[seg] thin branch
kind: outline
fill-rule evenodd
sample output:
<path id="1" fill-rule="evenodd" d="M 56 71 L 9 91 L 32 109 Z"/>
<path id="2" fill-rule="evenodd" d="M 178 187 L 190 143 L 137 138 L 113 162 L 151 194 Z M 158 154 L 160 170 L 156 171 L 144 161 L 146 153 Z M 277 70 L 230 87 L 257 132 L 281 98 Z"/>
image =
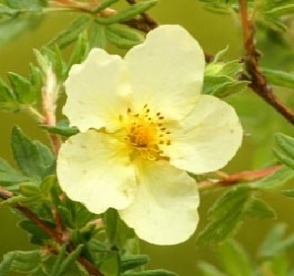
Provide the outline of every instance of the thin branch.
<path id="1" fill-rule="evenodd" d="M 137 26 L 137 29 L 140 28 L 139 30 L 141 30 L 147 33 L 152 30 L 158 27 L 158 23 L 146 13 L 141 13 L 139 19 L 134 19 L 131 21 L 125 22 L 125 24 L 128 24 L 128 22 L 130 26 L 135 27 L 131 25 L 131 22 Z M 132 5 L 136 4 L 136 0 L 125 0 L 131 5 Z"/>
<path id="2" fill-rule="evenodd" d="M 49 3 L 57 8 L 60 7 L 60 11 L 68 10 L 88 13 L 93 14 L 93 10 L 99 6 L 99 1 L 94 0 L 87 2 L 79 2 L 71 0 L 54 0 Z M 141 31 L 147 33 L 158 26 L 158 23 L 153 19 L 146 13 L 142 13 L 138 18 L 133 18 L 133 19 L 122 22 L 121 23 L 129 26 L 133 28 Z M 99 12 L 98 15 L 102 17 L 109 17 L 117 13 L 117 11 L 111 8 L 107 8 Z M 130 4 L 134 4 L 137 3 L 133 0 L 125 0 Z M 58 11 L 58 9 L 54 8 L 53 11 Z M 50 10 L 47 8 L 48 12 Z"/>
<path id="3" fill-rule="evenodd" d="M 243 34 L 243 38 L 244 48 L 246 52 L 244 59 L 246 69 L 248 76 L 244 74 L 242 75 L 242 79 L 250 82 L 249 87 L 258 95 L 270 105 L 279 113 L 292 124 L 294 124 L 294 112 L 291 110 L 280 101 L 273 92 L 272 87 L 268 83 L 265 77 L 261 72 L 259 68 L 259 61 L 260 55 L 256 48 L 254 37 L 255 32 L 253 23 L 251 19 L 249 18 L 248 13 L 247 0 L 239 0 L 240 12 Z"/>
<path id="4" fill-rule="evenodd" d="M 60 245 L 64 244 L 63 234 L 58 232 L 44 221 L 42 220 L 33 212 L 31 210 L 20 203 L 19 203 L 13 208 L 15 208 L 25 215 L 25 216 L 33 222 L 37 224 L 41 229 L 49 235 L 52 240 L 56 241 Z M 95 266 L 94 264 L 93 264 L 83 256 L 79 256 L 77 259 L 80 264 L 82 264 L 89 274 L 89 275 L 94 276 L 104 276 Z M 13 193 L 7 190 L 0 186 L 0 199 L 1 197 L 4 201 L 13 197 Z M 68 253 L 70 253 L 74 251 L 74 247 L 69 243 L 68 247 L 67 248 Z"/>
<path id="5" fill-rule="evenodd" d="M 265 169 L 253 171 L 244 171 L 236 173 L 237 174 L 228 175 L 224 173 L 219 173 L 219 176 L 221 176 L 221 179 L 206 180 L 199 183 L 198 184 L 198 189 L 201 191 L 207 190 L 218 187 L 224 187 L 231 186 L 250 181 L 253 181 L 261 178 L 266 177 L 272 174 L 282 167 L 282 165 L 275 165 L 277 166 L 270 167 Z"/>

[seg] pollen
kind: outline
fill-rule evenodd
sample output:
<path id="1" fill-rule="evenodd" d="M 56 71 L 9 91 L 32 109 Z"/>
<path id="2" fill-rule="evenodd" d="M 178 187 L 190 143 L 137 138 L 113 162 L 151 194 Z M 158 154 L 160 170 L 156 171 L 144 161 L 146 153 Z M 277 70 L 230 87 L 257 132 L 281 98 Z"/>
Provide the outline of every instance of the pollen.
<path id="1" fill-rule="evenodd" d="M 124 122 L 124 127 L 126 131 L 126 136 L 125 140 L 129 143 L 129 147 L 132 154 L 134 153 L 138 154 L 142 157 L 151 160 L 155 160 L 161 157 L 162 151 L 160 147 L 164 145 L 170 145 L 171 143 L 169 135 L 170 133 L 164 123 L 164 116 L 159 112 L 154 112 L 146 103 L 140 112 L 133 112 L 131 108 L 127 108 L 125 115 L 121 116 L 124 118 L 121 122 Z"/>
<path id="2" fill-rule="evenodd" d="M 157 130 L 155 126 L 151 124 L 144 121 L 142 121 L 137 124 L 131 128 L 129 135 L 131 143 L 138 147 L 146 147 L 151 146 L 156 143 Z"/>

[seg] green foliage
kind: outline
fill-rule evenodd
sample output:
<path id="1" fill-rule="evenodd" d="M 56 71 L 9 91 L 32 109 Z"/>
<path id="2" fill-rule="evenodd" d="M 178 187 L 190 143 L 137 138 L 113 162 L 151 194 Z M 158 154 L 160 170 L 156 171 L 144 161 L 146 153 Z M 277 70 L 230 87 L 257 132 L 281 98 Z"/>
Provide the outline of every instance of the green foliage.
<path id="1" fill-rule="evenodd" d="M 56 126 L 40 125 L 40 127 L 46 130 L 51 133 L 62 135 L 62 136 L 69 137 L 78 133 L 79 132 L 77 128 L 75 127 L 69 127 L 69 122 L 64 120 L 59 122 L 58 122 Z"/>
<path id="2" fill-rule="evenodd" d="M 145 12 L 157 4 L 158 0 L 147 0 L 142 2 L 141 2 L 131 5 L 127 8 L 126 9 L 121 11 L 114 15 L 107 18 L 97 18 L 96 21 L 101 24 L 113 24 L 118 23 L 129 20 L 133 18 L 137 15 Z"/>
<path id="3" fill-rule="evenodd" d="M 31 105 L 35 103 L 37 95 L 37 91 L 40 91 L 41 87 L 41 78 L 39 72 L 37 68 L 31 65 L 31 70 L 29 78 L 25 78 L 15 73 L 10 72 L 8 75 L 10 81 L 11 87 L 8 86 L 4 81 L 0 79 L 0 109 L 7 111 L 16 111 L 23 108 L 26 108 L 27 105 Z"/>
<path id="4" fill-rule="evenodd" d="M 78 39 L 79 35 L 85 30 L 90 21 L 90 17 L 88 16 L 81 16 L 76 19 L 53 39 L 48 43 L 48 47 L 57 45 L 61 49 L 67 46 Z"/>
<path id="5" fill-rule="evenodd" d="M 198 266 L 202 276 L 222 276 L 226 275 L 247 276 L 259 276 L 261 271 L 265 271 L 274 275 L 280 276 L 293 275 L 293 269 L 288 261 L 287 252 L 294 248 L 294 243 L 293 234 L 292 234 L 285 238 L 284 237 L 286 230 L 286 226 L 283 224 L 276 224 L 269 232 L 258 248 L 257 256 L 254 260 L 252 254 L 248 254 L 241 245 L 234 240 L 229 240 L 224 243 L 220 244 L 215 252 L 222 268 L 221 270 L 213 265 L 203 261 L 199 261 Z"/>
<path id="6" fill-rule="evenodd" d="M 294 169 L 294 139 L 281 133 L 279 133 L 275 135 L 277 146 L 278 144 L 279 149 L 275 149 L 274 152 L 277 158 L 283 163 L 289 167 L 293 169 Z"/>
<path id="7" fill-rule="evenodd" d="M 3 186 L 7 186 L 8 187 L 12 184 L 16 183 L 25 182 L 30 180 L 30 178 L 22 174 L 9 165 L 5 160 L 1 159 L 0 160 L 0 181 Z"/>
<path id="8" fill-rule="evenodd" d="M 121 271 L 123 272 L 134 269 L 138 267 L 142 266 L 146 264 L 150 261 L 150 259 L 148 255 L 144 255 L 140 254 L 142 255 L 128 255 L 122 256 L 121 263 Z"/>
<path id="9" fill-rule="evenodd" d="M 126 49 L 128 49 L 138 44 L 143 42 L 144 38 L 143 34 L 137 31 L 125 26 L 117 24 L 109 25 L 106 29 L 106 34 L 105 34 L 108 41 L 115 45 L 119 48 Z"/>
<path id="10" fill-rule="evenodd" d="M 130 229 L 120 218 L 116 210 L 112 209 L 110 209 L 105 213 L 104 217 L 104 221 L 106 228 L 107 239 L 119 249 L 127 252 L 130 254 L 134 254 L 138 253 L 138 241 L 133 229 Z"/>
<path id="11" fill-rule="evenodd" d="M 253 275 L 253 273 L 249 257 L 245 251 L 238 243 L 233 240 L 229 240 L 229 241 L 225 243 L 218 247 L 218 254 L 220 261 L 221 262 L 225 272 L 227 275 L 244 276 L 248 276 Z M 233 262 L 231 261 L 234 260 Z"/>
<path id="12" fill-rule="evenodd" d="M 37 141 L 33 141 L 28 138 L 24 134 L 20 129 L 15 127 L 12 132 L 12 136 L 11 138 L 12 144 L 11 144 L 14 157 L 19 167 L 24 174 L 25 175 L 37 181 L 39 181 L 50 174 L 54 173 L 55 158 L 52 152 L 44 145 Z"/>
<path id="13" fill-rule="evenodd" d="M 243 69 L 243 65 L 237 60 L 226 62 L 223 61 L 224 56 L 228 49 L 225 49 L 217 53 L 213 61 L 206 66 L 204 84 L 203 89 L 203 93 L 213 95 L 219 97 L 223 97 L 228 96 L 232 94 L 240 92 L 247 86 L 247 82 L 245 81 L 238 80 L 238 76 L 239 76 Z"/>
<path id="14" fill-rule="evenodd" d="M 280 188 L 282 186 L 294 177 L 294 171 L 288 167 L 284 166 L 283 166 L 277 170 L 273 173 L 268 176 L 250 183 L 251 187 L 254 188 L 264 190 L 271 190 Z"/>
<path id="15" fill-rule="evenodd" d="M 294 87 L 294 74 L 292 73 L 285 72 L 281 70 L 275 70 L 264 68 L 262 68 L 262 72 L 265 76 L 270 82 L 272 84 L 278 86 L 285 87 L 293 89 Z"/>
<path id="16" fill-rule="evenodd" d="M 4 275 L 8 275 L 8 272 L 13 271 L 20 271 L 26 273 L 31 272 L 37 267 L 38 267 L 41 261 L 41 252 L 38 250 L 34 250 L 32 251 L 12 251 L 4 255 L 3 260 L 0 265 L 0 274 L 4 276 Z"/>
<path id="17" fill-rule="evenodd" d="M 221 242 L 232 236 L 238 229 L 245 219 L 249 217 L 254 217 L 263 219 L 266 218 L 271 218 L 275 217 L 275 212 L 267 203 L 254 197 L 254 190 L 248 185 L 240 185 L 237 187 L 233 187 L 225 193 L 212 205 L 208 211 L 208 218 L 209 222 L 206 227 L 202 230 L 197 238 L 197 243 L 200 245 L 207 243 L 212 244 Z"/>
<path id="18" fill-rule="evenodd" d="M 123 273 L 122 276 L 178 276 L 178 275 L 172 272 L 166 270 L 160 269 L 156 269 L 158 270 L 151 270 L 139 272 L 135 272 Z"/>
<path id="19" fill-rule="evenodd" d="M 0 48 L 16 38 L 22 33 L 27 30 L 34 29 L 40 22 L 41 18 L 39 13 L 46 4 L 46 0 L 7 0 L 0 4 Z"/>

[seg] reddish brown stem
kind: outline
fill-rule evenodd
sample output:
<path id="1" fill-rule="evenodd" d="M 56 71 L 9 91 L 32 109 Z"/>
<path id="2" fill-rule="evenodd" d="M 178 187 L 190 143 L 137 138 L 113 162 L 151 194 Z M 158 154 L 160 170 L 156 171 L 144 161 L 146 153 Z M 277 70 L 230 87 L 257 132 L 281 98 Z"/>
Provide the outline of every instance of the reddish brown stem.
<path id="1" fill-rule="evenodd" d="M 140 18 L 138 19 L 134 19 L 124 22 L 124 24 L 126 24 L 130 26 L 143 31 L 147 33 L 153 29 L 156 29 L 154 28 L 158 27 L 158 23 L 153 19 L 146 13 L 141 13 Z M 131 5 L 137 4 L 135 0 L 125 0 Z"/>
<path id="2" fill-rule="evenodd" d="M 63 233 L 58 232 L 58 231 L 50 226 L 44 221 L 40 219 L 37 215 L 28 208 L 23 205 L 19 203 L 14 207 L 22 213 L 29 219 L 36 224 L 45 232 L 49 235 L 52 240 L 56 241 L 60 245 L 64 244 Z M 104 276 L 95 266 L 94 264 L 93 264 L 83 256 L 79 256 L 77 260 L 78 260 L 78 262 L 82 264 L 89 274 L 89 275 L 96 276 Z M 4 200 L 6 200 L 14 196 L 12 195 L 14 194 L 0 186 L 0 197 Z M 74 249 L 74 248 L 70 243 L 67 249 L 68 253 L 71 253 Z"/>
<path id="3" fill-rule="evenodd" d="M 245 66 L 248 75 L 243 74 L 242 79 L 249 81 L 249 87 L 258 95 L 275 109 L 279 113 L 292 124 L 294 124 L 294 115 L 293 111 L 283 104 L 279 99 L 273 92 L 272 87 L 268 83 L 266 78 L 261 72 L 259 68 L 259 61 L 260 55 L 255 46 L 254 35 L 255 32 L 253 23 L 251 19 L 249 18 L 248 13 L 247 0 L 239 0 L 240 13 L 242 25 L 243 34 L 243 38 L 244 48 L 246 53 L 244 58 Z"/>
<path id="4" fill-rule="evenodd" d="M 252 181 L 270 175 L 276 171 L 281 168 L 282 165 L 277 165 L 272 167 L 260 170 L 254 171 L 245 171 L 230 175 L 227 176 L 223 179 L 218 182 L 219 185 L 224 186 L 234 185 L 236 183 L 244 181 Z"/>
<path id="5" fill-rule="evenodd" d="M 225 175 L 224 173 L 220 173 L 222 177 L 221 179 L 213 180 L 206 180 L 199 183 L 198 184 L 199 191 L 200 190 L 206 190 L 222 186 L 223 187 L 231 186 L 234 185 L 248 181 L 253 181 L 261 178 L 266 177 L 272 174 L 282 167 L 282 165 L 275 165 L 277 166 L 270 167 L 265 169 L 253 171 L 245 171 L 230 175 Z"/>

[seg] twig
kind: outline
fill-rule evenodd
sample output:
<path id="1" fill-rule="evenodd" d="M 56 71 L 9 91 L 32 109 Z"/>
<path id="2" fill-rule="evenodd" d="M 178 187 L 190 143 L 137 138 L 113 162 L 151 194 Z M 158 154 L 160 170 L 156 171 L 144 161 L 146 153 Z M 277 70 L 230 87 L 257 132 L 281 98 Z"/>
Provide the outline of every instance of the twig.
<path id="1" fill-rule="evenodd" d="M 277 171 L 277 170 L 281 168 L 282 165 L 275 165 L 277 166 L 270 167 L 265 169 L 253 171 L 245 171 L 230 175 L 227 175 L 223 173 L 218 173 L 220 174 L 222 178 L 221 179 L 211 180 L 206 180 L 199 183 L 198 184 L 198 189 L 201 191 L 210 189 L 218 187 L 225 187 L 234 185 L 245 182 L 246 181 L 251 181 L 259 179 L 270 175 Z"/>
<path id="2" fill-rule="evenodd" d="M 99 1 L 94 0 L 87 2 L 79 2 L 72 0 L 55 0 L 49 2 L 52 4 L 60 8 L 68 10 L 83 12 L 93 14 L 92 10 L 99 6 Z M 129 26 L 133 28 L 141 31 L 147 33 L 158 26 L 158 23 L 153 19 L 146 13 L 141 13 L 140 17 L 125 21 L 121 23 Z M 115 9 L 107 8 L 99 12 L 99 15 L 103 17 L 109 17 L 117 13 Z M 125 0 L 130 4 L 134 4 L 137 3 L 133 0 Z M 58 11 L 58 9 L 54 9 L 54 11 Z"/>
<path id="3" fill-rule="evenodd" d="M 158 23 L 146 13 L 141 13 L 139 19 L 133 19 L 123 23 L 126 24 L 130 26 L 145 32 L 147 33 L 152 30 L 158 27 Z M 135 0 L 125 0 L 131 5 L 137 4 Z"/>
<path id="4" fill-rule="evenodd" d="M 248 75 L 247 77 L 244 73 L 241 79 L 250 81 L 249 86 L 252 90 L 269 104 L 279 113 L 292 124 L 294 124 L 294 113 L 279 100 L 273 92 L 272 87 L 268 83 L 265 77 L 261 72 L 259 68 L 259 61 L 260 55 L 255 46 L 254 37 L 254 28 L 252 20 L 250 19 L 248 15 L 247 0 L 239 0 L 240 11 L 243 33 L 243 39 L 244 47 L 246 54 L 244 58 L 245 66 Z"/>
<path id="5" fill-rule="evenodd" d="M 42 220 L 33 212 L 31 210 L 20 203 L 19 203 L 13 208 L 15 208 L 25 215 L 26 217 L 36 224 L 45 232 L 50 236 L 50 238 L 57 242 L 57 243 L 61 245 L 64 244 L 64 241 L 62 233 L 57 232 L 56 229 L 55 229 L 50 226 L 44 221 Z M 93 264 L 83 256 L 79 256 L 77 259 L 79 263 L 81 263 L 90 275 L 95 276 L 104 276 L 95 266 L 94 264 Z M 4 200 L 6 200 L 13 197 L 13 193 L 7 190 L 0 186 L 0 197 Z M 69 243 L 68 247 L 67 248 L 68 253 L 70 253 L 74 251 L 74 247 Z"/>

